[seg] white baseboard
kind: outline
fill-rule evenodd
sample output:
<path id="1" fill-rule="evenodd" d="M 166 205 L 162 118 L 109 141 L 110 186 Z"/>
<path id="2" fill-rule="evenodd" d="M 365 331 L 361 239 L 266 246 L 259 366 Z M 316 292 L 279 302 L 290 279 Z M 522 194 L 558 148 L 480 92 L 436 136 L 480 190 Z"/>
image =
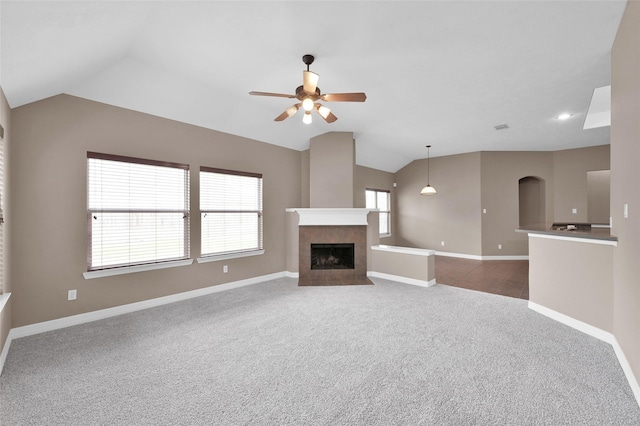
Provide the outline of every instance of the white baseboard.
<path id="1" fill-rule="evenodd" d="M 245 286 L 280 278 L 285 277 L 285 272 L 276 273 L 199 289 L 133 303 L 52 320 L 11 329 L 10 336 L 13 339 L 24 337 L 54 330 L 82 324 L 124 314 L 198 297 Z"/>
<path id="2" fill-rule="evenodd" d="M 475 255 L 459 253 L 446 252 L 436 251 L 436 255 L 440 256 L 461 258 L 475 260 L 529 260 L 529 255 L 511 255 L 489 256 Z"/>
<path id="3" fill-rule="evenodd" d="M 0 374 L 1 376 L 2 372 L 6 359 L 7 358 L 12 339 L 12 335 L 11 330 L 9 332 L 2 351 L 0 354 Z"/>
<path id="4" fill-rule="evenodd" d="M 436 280 L 434 279 L 428 281 L 409 278 L 401 276 L 372 271 L 368 271 L 367 274 L 368 277 L 374 277 L 413 285 L 424 287 L 430 287 L 436 284 Z"/>
<path id="5" fill-rule="evenodd" d="M 640 407 L 640 384 L 636 378 L 626 357 L 616 338 L 613 334 L 548 308 L 530 301 L 528 301 L 528 307 L 533 310 L 556 321 L 596 338 L 612 345 L 617 358 L 626 377 L 638 404 Z"/>
<path id="6" fill-rule="evenodd" d="M 299 272 L 297 272 L 285 271 L 284 273 L 286 277 L 291 278 L 299 278 Z"/>

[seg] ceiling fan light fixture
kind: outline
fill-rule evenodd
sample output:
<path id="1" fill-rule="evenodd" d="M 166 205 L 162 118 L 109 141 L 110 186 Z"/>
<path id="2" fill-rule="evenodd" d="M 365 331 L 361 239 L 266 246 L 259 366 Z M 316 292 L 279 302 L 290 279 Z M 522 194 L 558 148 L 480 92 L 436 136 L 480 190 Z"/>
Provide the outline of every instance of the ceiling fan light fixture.
<path id="1" fill-rule="evenodd" d="M 287 116 L 290 117 L 292 116 L 297 112 L 299 107 L 296 105 L 294 105 L 286 109 Z"/>
<path id="2" fill-rule="evenodd" d="M 310 124 L 312 123 L 312 119 L 311 112 L 309 111 L 305 111 L 305 113 L 303 117 L 303 123 L 306 124 Z"/>
<path id="3" fill-rule="evenodd" d="M 322 105 L 318 104 L 317 106 L 317 110 L 320 115 L 326 120 L 330 113 L 331 112 L 330 109 Z"/>
<path id="4" fill-rule="evenodd" d="M 305 111 L 309 112 L 313 109 L 314 105 L 314 101 L 311 98 L 307 97 L 302 102 L 302 106 Z"/>

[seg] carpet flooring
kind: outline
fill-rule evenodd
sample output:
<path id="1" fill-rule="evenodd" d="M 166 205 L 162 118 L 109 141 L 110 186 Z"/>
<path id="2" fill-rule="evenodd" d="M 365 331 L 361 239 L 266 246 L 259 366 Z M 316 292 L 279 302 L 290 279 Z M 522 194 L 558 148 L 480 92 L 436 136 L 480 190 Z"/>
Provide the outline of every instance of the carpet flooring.
<path id="1" fill-rule="evenodd" d="M 73 327 L 13 340 L 0 382 L 0 424 L 7 425 L 525 425 L 640 425 L 640 411 L 611 346 L 527 309 L 527 301 L 441 285 L 424 288 L 373 278 L 374 286 L 297 287 L 296 280 L 283 278 Z"/>

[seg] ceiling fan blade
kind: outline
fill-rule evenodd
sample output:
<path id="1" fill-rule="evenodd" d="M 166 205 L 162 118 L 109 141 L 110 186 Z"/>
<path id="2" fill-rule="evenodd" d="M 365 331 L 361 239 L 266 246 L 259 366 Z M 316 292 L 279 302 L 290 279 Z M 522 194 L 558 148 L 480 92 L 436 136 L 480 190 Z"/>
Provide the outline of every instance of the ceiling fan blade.
<path id="1" fill-rule="evenodd" d="M 293 105 L 285 110 L 284 112 L 274 119 L 274 121 L 282 121 L 290 117 L 296 113 L 302 104 L 300 103 Z"/>
<path id="2" fill-rule="evenodd" d="M 278 93 L 260 92 L 254 91 L 249 92 L 250 95 L 261 96 L 279 97 L 290 98 L 294 99 L 297 97 L 294 95 L 282 94 Z"/>
<path id="3" fill-rule="evenodd" d="M 356 93 L 347 93 L 325 94 L 319 98 L 328 102 L 364 102 L 366 99 L 366 94 L 361 92 Z"/>
<path id="4" fill-rule="evenodd" d="M 311 94 L 315 94 L 316 92 L 317 84 L 319 79 L 319 75 L 313 72 L 309 71 L 303 71 L 303 89 L 306 93 Z"/>
<path id="5" fill-rule="evenodd" d="M 319 103 L 315 103 L 314 106 L 319 115 L 328 123 L 332 123 L 336 121 L 337 117 L 331 112 L 329 108 L 326 107 Z"/>

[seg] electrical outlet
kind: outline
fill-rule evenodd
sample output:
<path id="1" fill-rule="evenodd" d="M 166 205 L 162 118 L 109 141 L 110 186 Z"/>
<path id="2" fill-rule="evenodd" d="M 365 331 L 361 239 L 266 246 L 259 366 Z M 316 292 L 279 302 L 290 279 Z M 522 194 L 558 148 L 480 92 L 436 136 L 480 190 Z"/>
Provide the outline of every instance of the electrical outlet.
<path id="1" fill-rule="evenodd" d="M 572 214 L 577 214 L 577 209 L 575 208 L 572 209 Z"/>
<path id="2" fill-rule="evenodd" d="M 68 299 L 69 301 L 76 300 L 77 298 L 77 290 L 73 289 L 68 291 Z"/>
<path id="3" fill-rule="evenodd" d="M 498 244 L 498 249 L 501 250 L 502 248 L 502 244 Z"/>
<path id="4" fill-rule="evenodd" d="M 441 246 L 444 246 L 445 244 L 445 242 L 443 241 L 441 241 Z"/>
<path id="5" fill-rule="evenodd" d="M 228 273 L 228 265 L 224 265 L 223 268 L 223 273 Z"/>
<path id="6" fill-rule="evenodd" d="M 624 204 L 623 209 L 623 216 L 625 219 L 629 217 L 629 208 L 628 204 Z"/>
<path id="7" fill-rule="evenodd" d="M 483 208 L 482 213 L 485 214 L 487 213 L 487 209 L 485 208 Z"/>

